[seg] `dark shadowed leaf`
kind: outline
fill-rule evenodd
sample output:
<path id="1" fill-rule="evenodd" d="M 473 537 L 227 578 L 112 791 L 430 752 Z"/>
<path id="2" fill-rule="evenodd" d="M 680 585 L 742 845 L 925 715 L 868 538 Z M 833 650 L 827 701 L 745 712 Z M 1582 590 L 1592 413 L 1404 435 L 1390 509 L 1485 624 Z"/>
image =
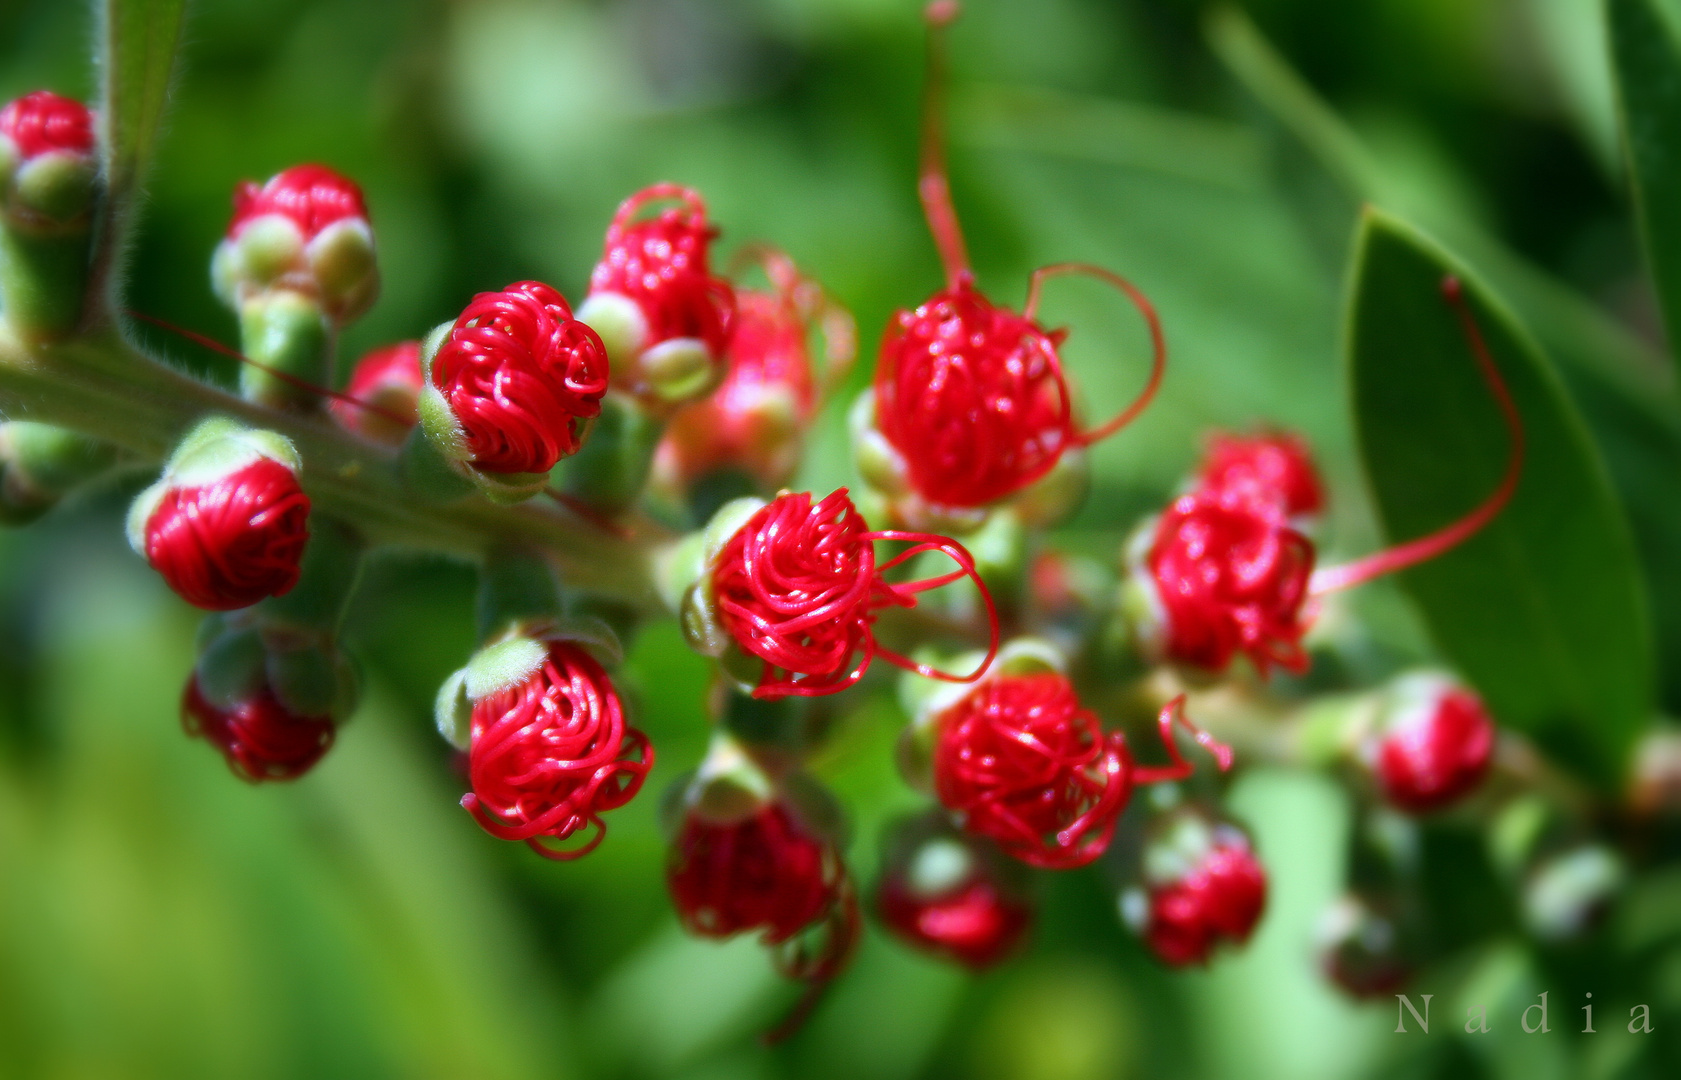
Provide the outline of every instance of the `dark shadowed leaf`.
<path id="1" fill-rule="evenodd" d="M 1444 276 L 1458 275 L 1524 420 L 1529 449 L 1518 491 L 1502 515 L 1465 545 L 1402 576 L 1446 658 L 1478 687 L 1501 722 L 1534 735 L 1561 763 L 1602 786 L 1616 783 L 1633 740 L 1650 719 L 1653 672 L 1644 592 L 1627 523 L 1611 491 L 1606 470 L 1555 374 L 1532 340 L 1465 270 L 1411 227 L 1381 212 L 1367 211 L 1360 226 L 1350 297 L 1347 345 L 1357 437 L 1380 517 L 1392 542 L 1413 539 L 1458 518 L 1495 489 L 1507 461 L 1509 438 L 1454 312 L 1441 297 Z"/>

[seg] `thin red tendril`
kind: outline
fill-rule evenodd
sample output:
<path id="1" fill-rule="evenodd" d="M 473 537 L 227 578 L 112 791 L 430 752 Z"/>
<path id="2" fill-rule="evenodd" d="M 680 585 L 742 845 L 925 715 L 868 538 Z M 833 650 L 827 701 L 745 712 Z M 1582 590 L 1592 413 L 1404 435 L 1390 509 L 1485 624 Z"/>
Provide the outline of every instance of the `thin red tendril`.
<path id="1" fill-rule="evenodd" d="M 398 424 L 413 425 L 413 418 L 351 395 L 324 388 L 285 371 L 247 357 L 242 353 L 203 334 L 181 327 L 166 320 L 128 308 L 125 312 L 131 318 L 162 328 L 206 349 L 250 366 L 295 387 L 341 404 L 363 410 Z"/>
<path id="2" fill-rule="evenodd" d="M 1185 711 L 1186 695 L 1180 694 L 1168 702 L 1158 714 L 1158 727 L 1162 743 L 1174 764 L 1166 767 L 1135 767 L 1133 771 L 1134 784 L 1149 784 L 1163 782 L 1175 782 L 1189 778 L 1194 772 L 1194 766 L 1183 757 L 1174 738 L 1173 727 L 1176 722 L 1191 734 L 1195 742 L 1213 756 L 1220 771 L 1229 771 L 1233 762 L 1233 750 L 1190 721 Z"/>
<path id="3" fill-rule="evenodd" d="M 1068 262 L 1045 266 L 1033 272 L 1023 318 L 1034 320 L 1043 281 L 1051 277 L 1066 274 L 1084 274 L 1104 281 L 1123 293 L 1137 309 L 1146 322 L 1151 336 L 1153 355 L 1151 373 L 1144 388 L 1131 404 L 1115 417 L 1100 427 L 1084 432 L 1071 432 L 1073 441 L 1079 445 L 1090 445 L 1107 438 L 1121 430 L 1142 414 L 1156 395 L 1165 371 L 1167 350 L 1163 328 L 1154 306 L 1140 290 L 1125 278 L 1102 267 L 1078 262 Z"/>
<path id="4" fill-rule="evenodd" d="M 606 834 L 602 813 L 623 806 L 636 795 L 654 761 L 654 749 L 642 733 L 626 724 L 619 697 L 604 669 L 582 648 L 571 642 L 550 641 L 541 667 L 521 682 L 473 703 L 468 771 L 473 789 L 461 802 L 487 832 L 501 839 L 523 841 L 545 858 L 572 860 L 592 852 Z M 580 834 L 586 835 L 581 844 L 558 846 Z"/>
<path id="5" fill-rule="evenodd" d="M 27 94 L 6 104 L 0 111 L 0 135 L 9 138 L 15 145 L 21 158 L 26 161 L 40 154 L 57 151 L 86 154 L 94 148 L 94 135 L 91 113 L 83 103 L 42 89 Z"/>
<path id="6" fill-rule="evenodd" d="M 290 714 L 268 688 L 224 711 L 212 704 L 201 693 L 196 674 L 189 678 L 182 697 L 182 722 L 189 735 L 206 739 L 222 753 L 233 773 L 251 783 L 294 780 L 310 770 L 332 746 L 337 728 L 331 717 L 301 717 Z"/>
<path id="7" fill-rule="evenodd" d="M 517 282 L 501 292 L 479 293 L 458 318 L 434 359 L 431 370 L 432 383 L 444 396 L 462 430 L 475 467 L 494 473 L 543 473 L 580 448 L 583 421 L 598 415 L 608 381 L 608 362 L 604 346 L 594 330 L 573 318 L 572 310 L 560 294 L 542 282 Z"/>
<path id="8" fill-rule="evenodd" d="M 857 683 L 877 654 L 897 666 L 943 681 L 969 682 L 981 677 L 997 653 L 999 628 L 995 605 L 967 550 L 949 538 L 914 532 L 868 532 L 843 487 L 813 506 L 809 493 L 786 493 L 764 507 L 730 538 L 716 559 L 712 582 L 723 623 L 740 648 L 764 661 L 756 698 L 827 695 Z M 879 646 L 872 631 L 878 610 L 887 607 L 915 607 L 917 594 L 964 577 L 974 580 L 989 614 L 990 640 L 986 658 L 971 674 L 960 676 L 942 672 Z M 922 581 L 895 584 L 884 579 L 885 572 L 927 551 L 941 551 L 957 564 L 958 570 Z M 904 541 L 913 545 L 878 567 L 872 545 L 875 540 Z"/>
<path id="9" fill-rule="evenodd" d="M 290 591 L 298 580 L 300 558 L 308 537 L 309 500 L 289 468 L 264 456 L 210 483 L 192 487 L 169 486 L 145 524 L 144 541 L 147 561 L 184 600 L 205 610 L 234 610 Z"/>
<path id="10" fill-rule="evenodd" d="M 1509 503 L 1521 478 L 1526 449 L 1525 434 L 1521 416 L 1478 325 L 1459 279 L 1450 275 L 1442 281 L 1442 295 L 1459 318 L 1471 352 L 1496 401 L 1509 432 L 1510 450 L 1506 469 L 1500 484 L 1483 502 L 1465 516 L 1437 531 L 1340 566 L 1319 569 L 1313 576 L 1309 591 L 1316 596 L 1344 589 L 1434 559 L 1467 541 L 1490 523 Z"/>
<path id="11" fill-rule="evenodd" d="M 933 0 L 925 9 L 924 17 L 929 29 L 927 40 L 927 72 L 922 103 L 922 124 L 918 190 L 923 207 L 946 273 L 948 289 L 954 289 L 969 272 L 969 263 L 961 227 L 953 206 L 949 187 L 943 127 L 944 104 L 949 76 L 945 32 L 961 11 L 957 0 Z"/>

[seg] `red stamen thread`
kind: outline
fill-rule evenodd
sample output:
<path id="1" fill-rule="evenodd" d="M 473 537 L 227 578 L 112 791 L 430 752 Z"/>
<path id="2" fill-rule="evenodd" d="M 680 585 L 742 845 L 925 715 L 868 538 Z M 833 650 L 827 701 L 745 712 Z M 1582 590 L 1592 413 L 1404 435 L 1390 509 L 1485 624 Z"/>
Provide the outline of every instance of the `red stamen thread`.
<path id="1" fill-rule="evenodd" d="M 344 219 L 367 220 L 368 214 L 362 192 L 356 183 L 327 167 L 315 164 L 305 164 L 286 169 L 261 185 L 246 181 L 235 190 L 234 214 L 227 231 L 228 238 L 236 238 L 249 222 L 264 215 L 277 214 L 288 218 L 298 227 L 306 243 L 331 224 Z"/>
<path id="2" fill-rule="evenodd" d="M 216 707 L 203 697 L 195 675 L 188 680 L 182 699 L 182 722 L 189 735 L 204 738 L 221 752 L 236 775 L 251 783 L 293 780 L 310 770 L 332 745 L 337 729 L 331 717 L 301 717 L 290 714 L 268 688 L 224 711 Z"/>
<path id="3" fill-rule="evenodd" d="M 517 685 L 490 694 L 472 705 L 469 769 L 472 790 L 461 802 L 487 832 L 504 840 L 524 841 L 537 853 L 555 860 L 576 859 L 596 849 L 606 833 L 601 814 L 627 804 L 639 791 L 656 755 L 644 734 L 626 724 L 618 694 L 604 669 L 582 647 L 568 641 L 549 641 L 546 659 L 537 670 Z M 557 846 L 582 833 L 586 839 L 569 847 Z"/>
<path id="4" fill-rule="evenodd" d="M 1230 768 L 1230 751 L 1190 725 L 1183 717 L 1183 695 L 1164 706 L 1159 719 L 1163 740 L 1176 765 L 1164 768 L 1137 769 L 1121 732 L 1105 735 L 1095 714 L 1081 706 L 1070 681 L 1058 673 L 989 678 L 939 717 L 933 768 L 936 797 L 973 833 L 993 839 L 1007 854 L 1044 869 L 1071 869 L 1090 863 L 1105 851 L 1134 784 L 1184 779 L 1192 768 L 1179 754 L 1171 734 L 1176 717 L 1197 735 L 1198 741 L 1215 752 L 1221 769 Z"/>
<path id="5" fill-rule="evenodd" d="M 1526 441 L 1521 416 L 1478 325 L 1459 279 L 1450 275 L 1442 281 L 1443 298 L 1458 316 L 1473 356 L 1499 408 L 1511 440 L 1507 467 L 1499 485 L 1491 495 L 1465 516 L 1435 532 L 1343 565 L 1320 569 L 1313 576 L 1310 592 L 1316 596 L 1350 587 L 1434 559 L 1474 536 L 1500 513 L 1510 501 L 1521 478 L 1526 451 Z"/>
<path id="6" fill-rule="evenodd" d="M 341 426 L 369 437 L 391 441 L 399 440 L 418 422 L 417 401 L 423 386 L 419 341 L 406 341 L 369 351 L 355 365 L 344 395 L 330 395 L 329 411 Z"/>
<path id="7" fill-rule="evenodd" d="M 1450 805 L 1477 787 L 1486 775 L 1492 760 L 1496 729 L 1483 704 L 1475 694 L 1460 688 L 1443 691 L 1430 706 L 1402 718 L 1399 725 L 1383 733 L 1377 749 L 1376 774 L 1387 802 L 1410 813 L 1424 813 Z"/>
<path id="8" fill-rule="evenodd" d="M 667 868 L 667 883 L 681 922 L 692 934 L 724 939 L 740 933 L 762 930 L 761 941 L 773 949 L 774 962 L 783 977 L 807 982 L 811 988 L 786 1019 L 763 1038 L 766 1043 L 778 1042 L 798 1028 L 815 1004 L 821 992 L 849 961 L 859 936 L 860 924 L 853 888 L 838 850 L 807 832 L 780 803 L 772 802 L 745 820 L 729 824 L 713 824 L 691 813 L 685 821 Z M 822 923 L 822 938 L 811 943 L 803 932 Z"/>
<path id="9" fill-rule="evenodd" d="M 763 508 L 729 539 L 716 560 L 712 582 L 723 625 L 742 649 L 765 662 L 755 697 L 814 696 L 833 693 L 857 683 L 877 655 L 902 668 L 944 681 L 969 682 L 981 677 L 998 651 L 998 621 L 992 599 L 968 551 L 954 540 L 929 534 L 893 531 L 869 532 L 843 487 L 813 506 L 809 493 L 786 493 Z M 872 631 L 877 612 L 883 607 L 915 607 L 917 594 L 964 577 L 973 579 L 987 608 L 991 637 L 986 659 L 968 676 L 946 674 L 879 646 Z M 940 551 L 952 559 L 959 569 L 937 577 L 906 583 L 887 582 L 884 573 L 926 551 Z M 912 546 L 878 567 L 871 542 L 879 540 L 908 541 Z"/>
<path id="10" fill-rule="evenodd" d="M 50 152 L 91 153 L 94 147 L 94 135 L 91 113 L 83 103 L 43 90 L 32 92 L 10 102 L 0 109 L 0 135 L 11 140 L 23 161 Z"/>
<path id="11" fill-rule="evenodd" d="M 412 425 L 415 421 L 401 413 L 373 402 L 362 400 L 348 393 L 342 393 L 319 386 L 290 373 L 247 357 L 237 350 L 203 334 L 181 327 L 166 320 L 128 308 L 124 313 L 130 317 L 166 330 L 206 349 L 260 370 L 288 384 L 328 399 L 336 414 L 339 408 L 360 410 L 400 425 Z"/>
<path id="12" fill-rule="evenodd" d="M 768 489 L 789 480 L 798 464 L 799 433 L 810 423 L 820 401 L 808 340 L 813 319 L 823 305 L 820 291 L 799 277 L 790 259 L 777 252 L 765 252 L 764 261 L 773 291 L 737 290 L 734 328 L 726 353 L 728 367 L 723 381 L 709 397 L 679 409 L 670 423 L 658 452 L 664 468 L 684 484 L 705 473 L 730 466 L 751 473 Z M 832 383 L 836 365 L 832 362 L 824 383 Z"/>
<path id="13" fill-rule="evenodd" d="M 1325 506 L 1324 489 L 1307 445 L 1299 436 L 1287 433 L 1269 433 L 1247 436 L 1217 432 L 1210 441 L 1198 477 L 1199 487 L 1223 491 L 1237 490 L 1291 518 L 1319 514 Z"/>
<path id="14" fill-rule="evenodd" d="M 230 610 L 249 606 L 269 596 L 285 595 L 297 582 L 301 555 L 307 540 L 310 501 L 288 467 L 264 456 L 212 482 L 194 487 L 169 487 L 145 524 L 146 559 L 175 592 L 190 603 L 207 610 Z"/>
<path id="15" fill-rule="evenodd" d="M 701 339 L 714 357 L 722 356 L 729 341 L 735 310 L 735 294 L 728 283 L 710 274 L 708 245 L 718 232 L 707 220 L 705 203 L 697 191 L 673 183 L 659 183 L 633 194 L 620 205 L 607 231 L 603 257 L 591 273 L 590 292 L 614 292 L 628 297 L 639 305 L 649 329 L 644 348 L 675 338 Z M 682 205 L 668 208 L 651 219 L 639 222 L 634 219 L 649 203 L 674 199 Z"/>
<path id="16" fill-rule="evenodd" d="M 1215 945 L 1222 939 L 1240 944 L 1248 939 L 1264 910 L 1267 891 L 1267 875 L 1241 835 L 1221 836 L 1194 871 L 1173 884 L 1151 890 L 1149 920 L 1145 936 L 1153 952 L 1165 963 L 1178 967 L 1205 963 Z"/>
<path id="17" fill-rule="evenodd" d="M 1180 497 L 1161 516 L 1146 563 L 1166 618 L 1165 652 L 1175 660 L 1213 671 L 1223 671 L 1238 651 L 1245 653 L 1264 676 L 1275 663 L 1295 673 L 1305 671 L 1310 661 L 1299 643 L 1309 624 L 1303 613 L 1315 555 L 1312 541 L 1288 525 L 1275 508 L 1255 501 L 1245 489 L 1203 489 Z"/>
<path id="18" fill-rule="evenodd" d="M 608 361 L 601 340 L 592 329 L 572 317 L 572 310 L 560 294 L 542 282 L 517 282 L 503 291 L 478 294 L 460 316 L 432 362 L 431 383 L 443 394 L 463 431 L 474 465 L 491 473 L 542 473 L 580 448 L 582 421 L 597 416 L 608 382 Z"/>
<path id="19" fill-rule="evenodd" d="M 876 420 L 884 437 L 904 456 L 912 488 L 931 503 L 962 507 L 983 506 L 1020 490 L 1050 471 L 1067 448 L 1087 445 L 1112 435 L 1138 416 L 1153 398 L 1165 366 L 1165 339 L 1152 304 L 1130 282 L 1102 268 L 1078 263 L 1055 264 L 1035 272 L 1023 314 L 995 305 L 975 288 L 947 180 L 941 120 L 946 68 L 943 28 L 958 14 L 956 3 L 937 2 L 929 6 L 929 74 L 924 97 L 920 197 L 946 272 L 947 286 L 913 311 L 898 311 L 883 339 L 875 382 Z M 1071 397 L 1057 350 L 1067 332 L 1045 330 L 1034 319 L 1041 283 L 1050 277 L 1074 273 L 1092 275 L 1123 292 L 1148 323 L 1154 350 L 1152 373 L 1143 392 L 1122 413 L 1097 429 L 1082 433 L 1074 425 Z"/>

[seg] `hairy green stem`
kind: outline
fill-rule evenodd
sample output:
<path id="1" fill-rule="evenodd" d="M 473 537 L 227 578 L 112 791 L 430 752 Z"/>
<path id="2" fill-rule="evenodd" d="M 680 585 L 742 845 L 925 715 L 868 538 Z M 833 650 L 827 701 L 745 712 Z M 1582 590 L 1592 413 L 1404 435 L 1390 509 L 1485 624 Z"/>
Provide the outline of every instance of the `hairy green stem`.
<path id="1" fill-rule="evenodd" d="M 650 611 L 660 608 L 652 580 L 653 552 L 665 537 L 650 522 L 633 520 L 628 527 L 630 539 L 619 538 L 543 499 L 512 507 L 494 505 L 477 495 L 448 505 L 430 505 L 402 482 L 395 452 L 337 428 L 326 416 L 287 414 L 249 402 L 191 378 L 146 354 L 113 330 L 49 345 L 25 343 L 0 319 L 0 416 L 55 424 L 105 440 L 144 458 L 161 461 L 185 431 L 205 415 L 226 414 L 291 438 L 304 461 L 303 484 L 318 508 L 357 526 L 373 543 L 436 551 L 479 560 L 491 549 L 520 543 L 545 553 L 567 584 Z"/>

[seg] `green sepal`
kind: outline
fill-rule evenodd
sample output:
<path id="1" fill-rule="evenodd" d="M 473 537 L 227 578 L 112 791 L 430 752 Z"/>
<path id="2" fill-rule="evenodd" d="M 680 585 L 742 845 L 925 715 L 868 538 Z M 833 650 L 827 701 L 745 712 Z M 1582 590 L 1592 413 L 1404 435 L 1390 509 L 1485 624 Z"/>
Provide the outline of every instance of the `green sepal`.
<path id="1" fill-rule="evenodd" d="M 205 619 L 205 626 L 212 636 L 203 645 L 194 671 L 201 695 L 217 709 L 228 710 L 258 694 L 264 686 L 267 656 L 260 632 L 254 626 L 230 627 L 223 618 Z"/>
<path id="2" fill-rule="evenodd" d="M 335 646 L 317 644 L 287 645 L 276 646 L 272 641 L 268 643 L 265 669 L 269 685 L 278 700 L 292 715 L 313 717 L 326 716 L 342 721 L 354 711 L 357 694 L 357 681 L 353 666 Z"/>
<path id="3" fill-rule="evenodd" d="M 257 605 L 258 614 L 267 624 L 331 634 L 336 632 L 361 571 L 365 544 L 359 533 L 344 522 L 322 514 L 311 514 L 309 538 L 302 556 L 299 579 L 296 585 L 284 595 L 265 599 Z"/>
<path id="4" fill-rule="evenodd" d="M 434 719 L 439 733 L 450 745 L 463 752 L 471 749 L 471 721 L 472 705 L 464 692 L 468 669 L 464 668 L 453 673 L 445 681 L 440 688 L 434 703 Z"/>
<path id="5" fill-rule="evenodd" d="M 532 637 L 516 636 L 487 645 L 475 654 L 465 669 L 463 687 L 469 699 L 475 702 L 498 692 L 518 685 L 540 668 L 547 656 L 547 648 L 542 642 Z"/>
<path id="6" fill-rule="evenodd" d="M 704 759 L 683 789 L 679 806 L 683 814 L 694 814 L 713 824 L 731 824 L 751 817 L 775 798 L 776 788 L 771 777 L 740 742 L 724 730 L 714 730 Z"/>
<path id="7" fill-rule="evenodd" d="M 434 442 L 421 428 L 417 427 L 408 433 L 399 453 L 399 466 L 405 488 L 434 506 L 458 502 L 474 494 L 477 488 L 458 468 L 441 454 Z"/>

